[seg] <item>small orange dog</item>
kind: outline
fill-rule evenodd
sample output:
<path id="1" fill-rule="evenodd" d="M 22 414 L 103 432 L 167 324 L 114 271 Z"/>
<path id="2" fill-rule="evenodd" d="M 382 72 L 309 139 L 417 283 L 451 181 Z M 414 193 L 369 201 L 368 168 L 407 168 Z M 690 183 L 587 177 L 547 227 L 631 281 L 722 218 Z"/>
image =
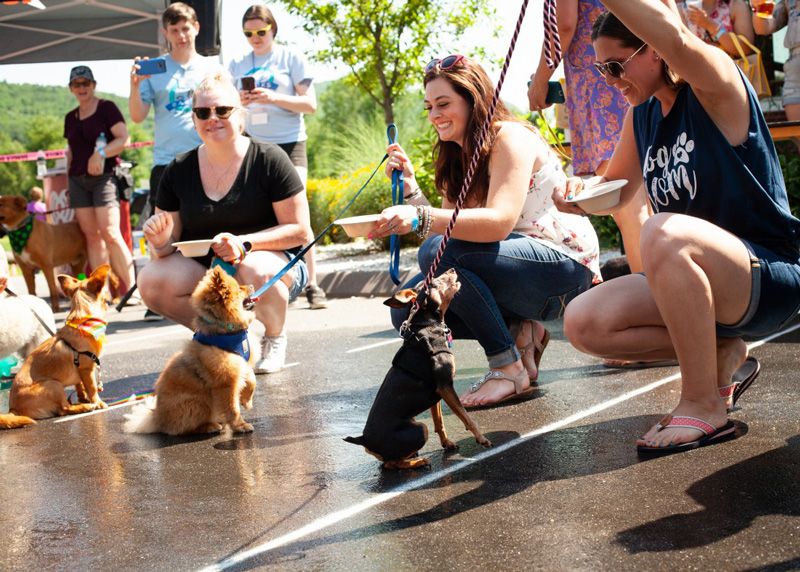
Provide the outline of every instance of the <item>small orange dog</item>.
<path id="1" fill-rule="evenodd" d="M 227 424 L 236 433 L 253 431 L 253 426 L 241 418 L 240 405 L 249 410 L 252 406 L 256 380 L 252 365 L 259 357 L 249 349 L 259 345 L 248 340 L 248 328 L 256 315 L 244 309 L 244 300 L 250 294 L 251 288 L 242 286 L 218 266 L 209 270 L 192 293 L 191 304 L 197 314 L 194 320 L 195 335 L 182 351 L 172 356 L 155 384 L 155 405 L 148 403 L 138 405 L 126 418 L 124 431 L 134 433 L 162 433 L 177 435 L 220 432 Z"/>
<path id="2" fill-rule="evenodd" d="M 98 378 L 101 352 L 105 338 L 106 322 L 103 318 L 107 309 L 109 265 L 101 265 L 86 280 L 79 280 L 67 275 L 59 275 L 58 279 L 62 289 L 71 298 L 71 308 L 66 318 L 66 324 L 28 356 L 14 379 L 10 395 L 10 414 L 0 415 L 0 429 L 10 429 L 32 424 L 38 419 L 89 412 L 107 406 L 97 395 L 102 386 Z M 71 404 L 66 397 L 65 386 L 75 385 L 79 400 L 79 404 Z"/>

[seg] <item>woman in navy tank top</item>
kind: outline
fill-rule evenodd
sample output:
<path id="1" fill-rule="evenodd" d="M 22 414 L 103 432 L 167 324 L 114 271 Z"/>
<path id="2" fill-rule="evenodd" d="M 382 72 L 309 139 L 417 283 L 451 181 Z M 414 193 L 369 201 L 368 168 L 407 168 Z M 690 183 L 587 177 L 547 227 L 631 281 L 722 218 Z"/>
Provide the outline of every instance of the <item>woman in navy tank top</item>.
<path id="1" fill-rule="evenodd" d="M 759 372 L 759 363 L 750 357 L 742 336 L 763 336 L 776 331 L 796 316 L 800 307 L 799 221 L 791 215 L 778 157 L 754 91 L 727 54 L 697 38 L 666 5 L 644 0 L 603 0 L 609 12 L 596 20 L 593 31 L 597 71 L 631 103 L 620 138 L 605 175 L 606 180 L 627 179 L 620 205 L 644 191 L 655 213 L 642 228 L 641 249 L 645 273 L 620 277 L 580 295 L 567 308 L 564 327 L 567 337 L 579 350 L 606 358 L 628 360 L 678 359 L 683 390 L 676 409 L 637 440 L 638 451 L 647 454 L 670 453 L 719 442 L 735 432 L 727 411 Z M 571 178 L 560 196 L 553 197 L 561 211 L 581 212 L 566 200 L 580 193 L 585 182 Z"/>

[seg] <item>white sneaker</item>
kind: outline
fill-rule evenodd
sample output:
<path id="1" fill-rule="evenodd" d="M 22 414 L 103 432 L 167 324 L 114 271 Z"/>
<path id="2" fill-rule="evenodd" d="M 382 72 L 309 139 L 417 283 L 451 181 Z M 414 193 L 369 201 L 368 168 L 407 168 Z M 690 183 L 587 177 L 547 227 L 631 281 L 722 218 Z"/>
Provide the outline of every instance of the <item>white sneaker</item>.
<path id="1" fill-rule="evenodd" d="M 287 342 L 287 338 L 284 334 L 274 337 L 269 337 L 265 335 L 262 339 L 262 357 L 255 365 L 254 372 L 258 374 L 270 373 L 274 373 L 282 370 L 285 364 Z"/>

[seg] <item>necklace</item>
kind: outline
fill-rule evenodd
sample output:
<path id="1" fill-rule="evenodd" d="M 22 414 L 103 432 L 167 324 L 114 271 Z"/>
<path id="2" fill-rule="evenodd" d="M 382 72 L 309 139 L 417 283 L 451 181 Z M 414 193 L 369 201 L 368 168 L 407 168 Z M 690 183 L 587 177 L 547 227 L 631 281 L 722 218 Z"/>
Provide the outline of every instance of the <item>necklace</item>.
<path id="1" fill-rule="evenodd" d="M 201 179 L 205 193 L 211 200 L 219 200 L 228 194 L 241 165 L 242 159 L 238 156 L 220 169 L 214 167 L 208 156 L 208 149 L 204 148 L 205 152 L 202 158 L 198 155 L 200 166 Z"/>

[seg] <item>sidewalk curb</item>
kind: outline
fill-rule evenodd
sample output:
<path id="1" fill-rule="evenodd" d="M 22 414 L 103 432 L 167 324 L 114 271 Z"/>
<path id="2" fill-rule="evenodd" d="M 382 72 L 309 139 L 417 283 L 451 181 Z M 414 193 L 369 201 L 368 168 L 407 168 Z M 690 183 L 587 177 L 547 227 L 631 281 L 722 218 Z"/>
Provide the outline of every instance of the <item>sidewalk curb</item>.
<path id="1" fill-rule="evenodd" d="M 375 270 L 369 271 L 335 271 L 331 272 L 317 271 L 318 285 L 325 291 L 328 298 L 341 298 L 355 296 L 361 297 L 382 296 L 392 296 L 399 288 L 392 281 L 388 272 Z M 417 271 L 411 270 L 400 271 L 401 284 L 405 283 L 416 275 Z"/>

